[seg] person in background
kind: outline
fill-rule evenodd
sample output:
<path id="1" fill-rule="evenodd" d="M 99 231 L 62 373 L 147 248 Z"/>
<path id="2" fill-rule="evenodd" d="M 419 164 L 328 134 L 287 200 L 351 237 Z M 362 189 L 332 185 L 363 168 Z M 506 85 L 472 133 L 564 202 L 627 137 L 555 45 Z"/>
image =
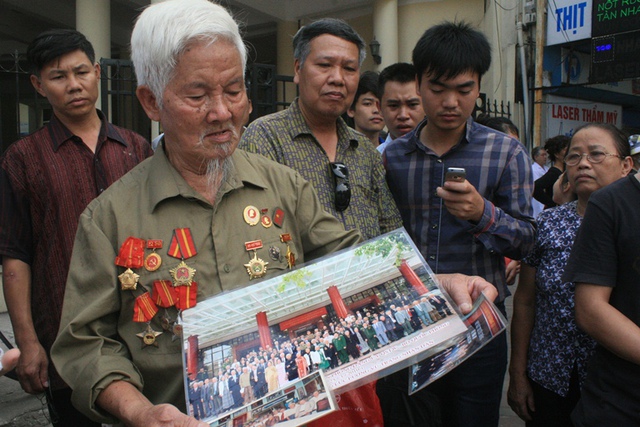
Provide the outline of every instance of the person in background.
<path id="1" fill-rule="evenodd" d="M 378 90 L 382 115 L 388 131 L 387 137 L 384 142 L 377 147 L 378 151 L 382 153 L 387 145 L 392 141 L 410 132 L 425 117 L 421 99 L 416 86 L 416 74 L 415 67 L 408 63 L 396 63 L 385 68 L 380 74 L 378 81 Z"/>
<path id="2" fill-rule="evenodd" d="M 398 228 L 403 224 L 385 180 L 385 173 L 380 156 L 367 138 L 347 126 L 341 116 L 352 104 L 358 85 L 360 66 L 365 56 L 365 43 L 356 31 L 345 22 L 335 19 L 325 18 L 302 27 L 293 38 L 295 75 L 294 82 L 298 85 L 300 96 L 285 110 L 262 117 L 252 122 L 242 136 L 240 148 L 263 155 L 297 171 L 312 184 L 326 210 L 341 221 L 347 230 L 357 229 L 366 240 Z"/>
<path id="3" fill-rule="evenodd" d="M 71 405 L 71 391 L 50 361 L 50 350 L 59 328 L 68 269 L 79 216 L 91 200 L 152 153 L 149 143 L 137 133 L 110 124 L 103 113 L 94 107 L 99 94 L 100 66 L 95 61 L 94 49 L 84 35 L 74 30 L 56 29 L 44 32 L 35 37 L 27 49 L 27 56 L 31 69 L 30 80 L 36 91 L 47 99 L 54 112 L 48 124 L 10 146 L 0 160 L 0 198 L 2 209 L 0 216 L 0 255 L 3 264 L 4 294 L 17 345 L 22 351 L 16 371 L 23 390 L 31 394 L 46 392 L 50 417 L 54 426 L 97 426 Z"/>
<path id="4" fill-rule="evenodd" d="M 485 36 L 467 24 L 448 22 L 429 28 L 418 41 L 413 51 L 413 62 L 416 68 L 418 85 L 426 118 L 415 129 L 388 146 L 383 153 L 388 181 L 408 232 L 434 272 L 457 272 L 480 275 L 493 284 L 500 293 L 496 306 L 506 315 L 504 300 L 509 294 L 505 278 L 504 256 L 518 260 L 527 255 L 535 242 L 531 203 L 533 184 L 530 159 L 521 143 L 505 134 L 475 123 L 471 116 L 480 92 L 481 77 L 488 70 L 491 60 L 491 48 Z M 505 335 L 500 335 L 447 375 L 410 397 L 406 397 L 407 375 L 403 375 L 404 386 L 393 388 L 381 398 L 386 419 L 396 424 L 409 422 L 429 401 L 429 392 L 439 397 L 444 425 L 449 426 L 498 426 L 503 383 L 507 361 L 507 344 Z M 462 182 L 444 181 L 447 167 L 466 168 L 466 179 Z M 406 414 L 404 408 L 417 408 L 414 414 Z M 404 389 L 404 394 L 397 393 L 397 388 Z"/>
<path id="5" fill-rule="evenodd" d="M 581 390 L 581 396 L 571 417 L 574 427 L 597 426 L 640 426 L 640 297 L 639 293 L 640 271 L 637 264 L 640 259 L 640 228 L 638 224 L 638 213 L 640 209 L 640 178 L 636 172 L 593 194 L 589 201 L 582 224 L 576 236 L 574 245 L 562 280 L 575 283 L 575 313 L 578 326 L 597 341 L 595 353 L 589 363 L 586 379 Z M 591 166 L 596 169 L 604 151 L 597 148 L 588 148 L 581 153 L 580 164 L 590 160 L 597 162 Z M 622 158 L 624 151 L 604 153 L 603 162 L 631 162 L 629 157 Z"/>
<path id="6" fill-rule="evenodd" d="M 476 118 L 476 122 L 483 125 L 488 127 L 499 131 L 519 140 L 520 140 L 519 131 L 517 127 L 509 118 L 500 116 L 491 116 L 486 113 L 481 113 Z"/>
<path id="7" fill-rule="evenodd" d="M 384 140 L 380 137 L 380 133 L 385 125 L 384 120 L 380 112 L 380 101 L 377 94 L 378 92 L 377 88 L 378 74 L 371 71 L 366 71 L 361 74 L 354 100 L 346 113 L 353 122 L 353 127 L 367 137 L 376 148 Z"/>
<path id="8" fill-rule="evenodd" d="M 534 183 L 540 178 L 548 171 L 549 167 L 547 164 L 548 154 L 544 147 L 538 147 L 534 147 L 531 154 L 533 159 L 532 168 Z M 537 200 L 533 200 L 532 204 L 534 212 L 534 218 L 536 218 L 540 212 L 544 209 L 544 205 Z"/>
<path id="9" fill-rule="evenodd" d="M 558 206 L 578 199 L 569 181 L 567 174 L 565 170 L 560 176 L 554 185 L 553 190 L 553 200 Z"/>
<path id="10" fill-rule="evenodd" d="M 584 381 L 588 363 L 593 353 L 595 341 L 577 327 L 574 315 L 574 284 L 562 281 L 562 277 L 589 199 L 592 193 L 627 175 L 631 168 L 628 145 L 620 131 L 611 125 L 591 124 L 578 128 L 571 139 L 565 160 L 568 179 L 578 196 L 577 200 L 544 211 L 537 219 L 536 237 L 534 249 L 523 261 L 519 283 L 514 298 L 514 309 L 511 330 L 512 341 L 508 401 L 513 410 L 532 427 L 558 427 L 571 425 L 570 414 L 580 396 L 580 387 Z"/>
<path id="11" fill-rule="evenodd" d="M 536 180 L 534 184 L 534 191 L 533 195 L 536 201 L 540 202 L 547 208 L 557 206 L 553 201 L 553 186 L 560 175 L 565 169 L 564 158 L 570 139 L 567 135 L 558 135 L 551 138 L 546 141 L 544 147 L 547 152 L 550 165 L 549 170 L 541 177 Z"/>

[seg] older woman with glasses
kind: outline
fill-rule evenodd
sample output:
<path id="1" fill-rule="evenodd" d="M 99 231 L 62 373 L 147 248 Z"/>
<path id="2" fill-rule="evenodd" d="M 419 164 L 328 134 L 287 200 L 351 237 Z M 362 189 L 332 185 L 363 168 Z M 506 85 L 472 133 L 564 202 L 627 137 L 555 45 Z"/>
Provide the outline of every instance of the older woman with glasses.
<path id="1" fill-rule="evenodd" d="M 570 184 L 579 199 L 542 212 L 537 219 L 537 229 L 534 249 L 523 261 L 519 285 L 514 297 L 514 311 L 511 330 L 512 340 L 508 397 L 509 405 L 529 426 L 571 426 L 570 415 L 580 396 L 580 387 L 586 376 L 586 367 L 595 347 L 595 341 L 577 327 L 574 315 L 574 284 L 563 282 L 561 278 L 590 196 L 595 191 L 627 175 L 632 165 L 627 138 L 614 126 L 606 124 L 587 124 L 576 131 L 571 139 L 564 161 Z"/>

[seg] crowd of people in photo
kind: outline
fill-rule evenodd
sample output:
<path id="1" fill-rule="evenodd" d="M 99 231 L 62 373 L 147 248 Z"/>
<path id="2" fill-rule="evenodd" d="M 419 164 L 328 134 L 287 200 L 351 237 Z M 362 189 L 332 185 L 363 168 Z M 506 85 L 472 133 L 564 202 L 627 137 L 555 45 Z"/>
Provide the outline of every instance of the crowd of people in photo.
<path id="1" fill-rule="evenodd" d="M 189 401 L 195 419 L 206 419 L 227 413 L 250 403 L 320 369 L 327 370 L 339 367 L 437 322 L 453 313 L 445 298 L 439 293 L 433 292 L 420 296 L 411 293 L 402 294 L 384 303 L 359 310 L 343 319 L 331 318 L 327 324 L 306 332 L 292 340 L 283 338 L 275 341 L 274 346 L 251 351 L 239 358 L 229 359 L 222 363 L 217 371 L 200 368 L 195 380 L 189 382 Z"/>

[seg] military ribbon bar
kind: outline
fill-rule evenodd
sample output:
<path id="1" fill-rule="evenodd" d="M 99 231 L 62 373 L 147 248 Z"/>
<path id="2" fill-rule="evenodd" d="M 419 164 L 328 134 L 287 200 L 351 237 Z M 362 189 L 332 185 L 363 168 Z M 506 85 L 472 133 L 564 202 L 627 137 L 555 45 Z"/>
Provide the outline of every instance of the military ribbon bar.
<path id="1" fill-rule="evenodd" d="M 182 286 L 174 288 L 178 293 L 178 301 L 176 307 L 180 310 L 184 310 L 196 306 L 197 302 L 197 283 L 192 281 L 191 286 Z"/>
<path id="2" fill-rule="evenodd" d="M 134 311 L 133 322 L 149 322 L 155 315 L 158 311 L 158 308 L 152 299 L 150 293 L 145 291 L 145 293 L 137 297 L 135 301 L 134 307 Z"/>
<path id="3" fill-rule="evenodd" d="M 127 268 L 139 268 L 143 266 L 144 260 L 145 241 L 146 240 L 129 236 L 122 245 L 115 259 L 115 264 Z"/>
<path id="4" fill-rule="evenodd" d="M 174 233 L 171 242 L 169 246 L 168 255 L 175 258 L 182 259 L 187 259 L 196 255 L 197 251 L 189 228 L 179 228 L 174 230 Z"/>
<path id="5" fill-rule="evenodd" d="M 172 281 L 168 280 L 155 280 L 153 286 L 153 301 L 159 306 L 164 308 L 168 308 L 173 306 L 177 304 L 178 298 L 178 293 L 174 287 Z"/>

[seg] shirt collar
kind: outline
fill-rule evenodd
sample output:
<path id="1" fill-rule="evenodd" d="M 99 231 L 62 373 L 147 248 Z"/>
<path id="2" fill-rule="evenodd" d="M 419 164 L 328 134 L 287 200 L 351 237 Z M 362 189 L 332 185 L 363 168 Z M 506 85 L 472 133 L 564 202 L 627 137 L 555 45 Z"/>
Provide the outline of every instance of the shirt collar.
<path id="1" fill-rule="evenodd" d="M 401 143 L 404 154 L 409 154 L 419 149 L 428 152 L 432 151 L 429 148 L 425 147 L 420 140 L 420 134 L 422 130 L 427 123 L 427 118 L 424 118 L 414 129 L 407 134 L 395 140 L 397 143 Z M 469 117 L 466 122 L 465 132 L 461 140 L 448 151 L 454 150 L 463 143 L 468 143 L 473 140 L 472 135 L 475 130 L 474 128 L 475 122 L 472 117 Z"/>
<path id="2" fill-rule="evenodd" d="M 301 135 L 306 135 L 313 136 L 312 132 L 304 118 L 299 106 L 299 98 L 296 98 L 289 107 L 289 113 L 292 120 L 291 124 L 292 134 L 292 140 Z M 358 136 L 355 130 L 354 130 L 348 126 L 342 117 L 338 117 L 337 122 L 338 146 L 347 143 L 349 148 L 357 149 L 359 145 Z"/>
<path id="3" fill-rule="evenodd" d="M 166 155 L 164 144 L 161 144 L 151 158 L 148 186 L 152 211 L 164 200 L 180 196 L 189 199 L 196 199 L 209 204 L 198 192 L 193 189 L 173 166 Z M 231 157 L 231 164 L 227 177 L 220 190 L 221 197 L 246 185 L 267 189 L 268 185 L 252 164 L 247 153 L 237 148 Z"/>
<path id="4" fill-rule="evenodd" d="M 75 135 L 60 121 L 54 113 L 51 118 L 47 126 L 48 127 L 54 152 L 57 152 L 61 145 L 67 141 L 71 140 Z M 126 147 L 129 146 L 128 142 L 121 136 L 116 127 L 107 121 L 105 114 L 96 108 L 96 112 L 101 122 L 101 126 L 98 138 L 98 148 L 106 138 L 116 141 Z"/>

